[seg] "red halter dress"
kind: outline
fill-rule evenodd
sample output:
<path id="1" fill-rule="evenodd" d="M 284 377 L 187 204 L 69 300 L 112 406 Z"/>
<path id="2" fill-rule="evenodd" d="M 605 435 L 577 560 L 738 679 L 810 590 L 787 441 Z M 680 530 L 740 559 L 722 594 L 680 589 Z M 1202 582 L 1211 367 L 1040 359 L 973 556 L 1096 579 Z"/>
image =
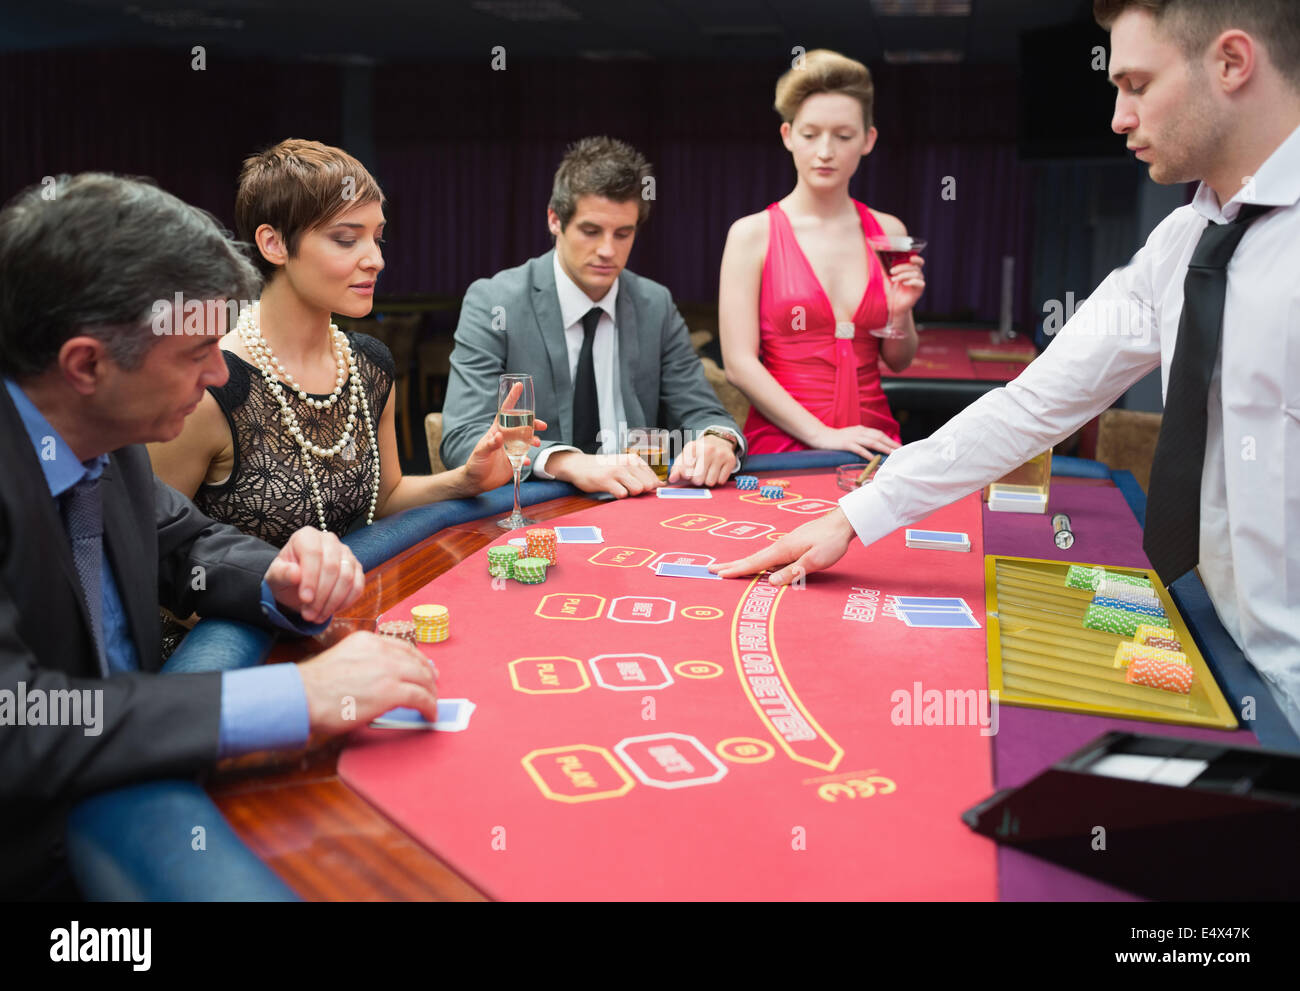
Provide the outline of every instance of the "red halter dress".
<path id="1" fill-rule="evenodd" d="M 851 322 L 837 323 L 830 302 L 796 239 L 788 218 L 776 202 L 767 208 L 770 225 L 769 243 L 762 275 L 759 310 L 759 358 L 763 365 L 794 399 L 829 426 L 838 428 L 860 424 L 878 429 L 898 442 L 899 428 L 882 390 L 878 362 L 880 340 L 868 332 L 887 323 L 887 307 L 883 283 L 884 273 L 874 252 L 868 246 L 869 282 Z M 755 406 L 751 410 L 744 428 L 749 453 L 784 453 L 808 448 L 765 418 Z M 865 238 L 885 233 L 865 205 L 855 200 Z"/>

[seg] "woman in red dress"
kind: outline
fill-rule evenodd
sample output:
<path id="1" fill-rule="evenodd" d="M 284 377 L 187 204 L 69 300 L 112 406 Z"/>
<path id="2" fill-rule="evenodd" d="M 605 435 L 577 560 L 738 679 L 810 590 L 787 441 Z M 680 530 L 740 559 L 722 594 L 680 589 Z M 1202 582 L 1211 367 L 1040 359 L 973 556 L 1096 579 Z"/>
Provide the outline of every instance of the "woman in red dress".
<path id="1" fill-rule="evenodd" d="M 727 378 L 747 395 L 753 405 L 744 429 L 749 453 L 776 453 L 814 448 L 851 451 L 865 458 L 898 448 L 900 431 L 881 388 L 878 359 L 897 372 L 909 366 L 918 347 L 912 309 L 924 289 L 921 258 L 915 255 L 886 275 L 866 240 L 877 235 L 906 235 L 902 222 L 852 199 L 847 187 L 860 162 L 873 149 L 878 134 L 872 124 L 873 85 L 866 66 L 829 50 L 814 50 L 777 82 L 775 107 L 784 120 L 779 131 L 797 171 L 794 191 L 762 212 L 741 218 L 730 229 L 721 266 L 719 317 L 721 343 Z M 871 332 L 889 324 L 893 337 L 876 337 Z"/>

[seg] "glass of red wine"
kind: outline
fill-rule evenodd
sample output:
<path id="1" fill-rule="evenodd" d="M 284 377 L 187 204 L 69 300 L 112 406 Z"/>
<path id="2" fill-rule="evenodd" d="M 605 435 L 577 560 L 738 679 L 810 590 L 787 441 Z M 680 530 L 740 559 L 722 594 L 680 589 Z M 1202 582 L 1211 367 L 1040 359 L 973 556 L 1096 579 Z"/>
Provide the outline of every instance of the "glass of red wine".
<path id="1" fill-rule="evenodd" d="M 893 280 L 889 273 L 893 266 L 907 262 L 914 255 L 919 255 L 927 245 L 926 240 L 906 235 L 878 235 L 870 238 L 868 243 L 879 259 L 886 278 L 885 286 L 888 312 L 887 321 L 883 327 L 870 330 L 871 335 L 882 338 L 902 338 L 906 333 L 893 327 Z"/>

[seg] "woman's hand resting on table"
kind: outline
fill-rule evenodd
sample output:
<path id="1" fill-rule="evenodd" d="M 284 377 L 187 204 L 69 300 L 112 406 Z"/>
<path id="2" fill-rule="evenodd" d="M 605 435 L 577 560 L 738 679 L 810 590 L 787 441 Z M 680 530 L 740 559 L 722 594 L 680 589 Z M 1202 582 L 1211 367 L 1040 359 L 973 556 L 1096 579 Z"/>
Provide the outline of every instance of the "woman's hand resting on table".
<path id="1" fill-rule="evenodd" d="M 843 428 L 824 428 L 813 440 L 812 447 L 825 450 L 839 450 L 852 452 L 868 460 L 877 453 L 888 454 L 902 446 L 877 429 L 857 425 Z"/>

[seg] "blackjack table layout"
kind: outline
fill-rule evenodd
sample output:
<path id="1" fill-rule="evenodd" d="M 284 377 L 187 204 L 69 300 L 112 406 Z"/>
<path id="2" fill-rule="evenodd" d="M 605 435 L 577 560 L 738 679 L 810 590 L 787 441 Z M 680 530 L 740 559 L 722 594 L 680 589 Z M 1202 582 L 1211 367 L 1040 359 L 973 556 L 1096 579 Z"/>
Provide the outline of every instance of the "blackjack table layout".
<path id="1" fill-rule="evenodd" d="M 247 666 L 304 659 L 360 626 L 411 619 L 416 606 L 446 607 L 445 640 L 417 645 L 437 665 L 446 729 L 368 726 L 286 761 L 261 754 L 226 763 L 204 782 L 154 782 L 94 797 L 73 812 L 68 847 L 78 882 L 90 897 L 176 898 L 609 900 L 1129 900 L 1135 895 L 976 834 L 961 816 L 1000 789 L 1014 788 L 1111 729 L 1257 747 L 1296 745 L 1253 671 L 1223 630 L 1194 574 L 1175 584 L 1171 600 L 1180 636 L 1194 641 L 1224 699 L 1259 699 L 1255 719 L 1125 718 L 1101 710 L 990 703 L 992 654 L 1000 654 L 1000 677 L 1012 677 L 1008 650 L 991 650 L 990 560 L 1033 559 L 1044 570 L 1075 563 L 1141 571 L 1142 493 L 1130 476 L 1091 462 L 1056 459 L 1047 514 L 991 512 L 975 492 L 914 526 L 968 535 L 969 551 L 908 547 L 901 529 L 867 548 L 855 543 L 837 566 L 780 589 L 758 576 L 723 581 L 699 567 L 746 556 L 833 508 L 842 495 L 834 467 L 855 459 L 833 451 L 753 458 L 745 470 L 780 495 L 726 485 L 685 498 L 593 499 L 558 483 L 526 482 L 527 514 L 559 536 L 543 582 L 524 582 L 490 569 L 488 550 L 524 536 L 497 528 L 509 491 L 410 512 L 348 537 L 368 572 L 365 596 L 319 638 L 275 644 L 237 624 L 203 621 L 168 666 L 169 672 Z M 209 824 L 208 856 L 161 858 L 149 840 L 173 822 Z M 1075 539 L 1067 551 L 1055 546 L 1050 516 L 1068 513 Z"/>

